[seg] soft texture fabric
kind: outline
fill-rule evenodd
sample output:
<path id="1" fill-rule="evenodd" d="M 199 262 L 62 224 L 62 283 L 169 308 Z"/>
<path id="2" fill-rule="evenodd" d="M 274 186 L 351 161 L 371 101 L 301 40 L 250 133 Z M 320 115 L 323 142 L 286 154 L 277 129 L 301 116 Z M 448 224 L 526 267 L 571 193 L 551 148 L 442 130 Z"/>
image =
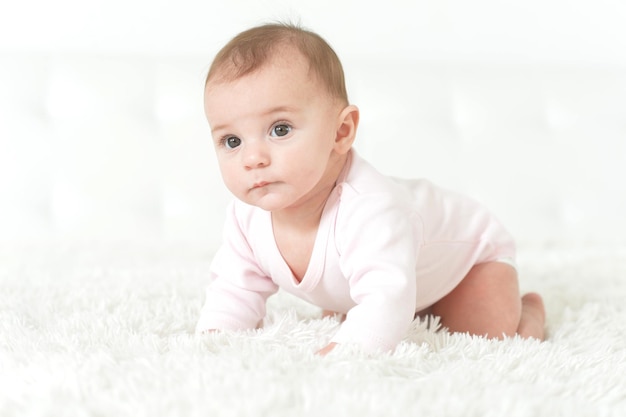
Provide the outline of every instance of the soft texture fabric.
<path id="1" fill-rule="evenodd" d="M 515 256 L 515 245 L 510 235 L 493 215 L 474 200 L 440 188 L 425 180 L 400 180 L 383 176 L 352 150 L 346 165 L 323 211 L 308 269 L 299 283 L 282 257 L 274 239 L 270 212 L 236 201 L 231 205 L 225 227 L 224 244 L 216 256 L 212 270 L 212 282 L 207 290 L 205 306 L 197 327 L 198 332 L 214 329 L 230 330 L 256 328 L 265 316 L 265 300 L 280 288 L 326 310 L 347 314 L 347 318 L 332 341 L 339 343 L 355 343 L 369 351 L 393 349 L 406 334 L 415 313 L 430 306 L 451 291 L 476 264 Z"/>
<path id="2" fill-rule="evenodd" d="M 519 250 L 518 263 L 524 289 L 539 291 L 546 301 L 548 341 L 542 343 L 515 338 L 498 342 L 439 330 L 436 322 L 416 321 L 392 354 L 368 354 L 340 347 L 324 358 L 313 355 L 336 333 L 340 323 L 334 318 L 321 319 L 320 311 L 280 290 L 270 301 L 264 329 L 194 336 L 194 328 L 203 299 L 198 290 L 206 281 L 212 254 L 202 246 L 179 243 L 166 245 L 100 244 L 19 246 L 0 246 L 0 416 L 5 417 L 83 416 L 278 417 L 344 417 L 407 416 L 624 417 L 626 409 L 626 248 L 602 248 L 570 249 L 558 247 Z"/>

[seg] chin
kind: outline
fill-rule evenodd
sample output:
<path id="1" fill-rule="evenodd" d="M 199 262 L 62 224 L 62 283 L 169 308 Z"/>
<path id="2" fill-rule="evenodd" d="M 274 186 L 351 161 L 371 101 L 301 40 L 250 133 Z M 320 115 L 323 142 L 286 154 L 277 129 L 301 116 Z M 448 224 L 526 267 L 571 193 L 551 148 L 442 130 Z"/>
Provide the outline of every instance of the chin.
<path id="1" fill-rule="evenodd" d="M 270 212 L 280 210 L 289 206 L 282 201 L 276 201 L 276 199 L 269 198 L 265 197 L 260 199 L 248 199 L 243 201 L 248 204 Z"/>

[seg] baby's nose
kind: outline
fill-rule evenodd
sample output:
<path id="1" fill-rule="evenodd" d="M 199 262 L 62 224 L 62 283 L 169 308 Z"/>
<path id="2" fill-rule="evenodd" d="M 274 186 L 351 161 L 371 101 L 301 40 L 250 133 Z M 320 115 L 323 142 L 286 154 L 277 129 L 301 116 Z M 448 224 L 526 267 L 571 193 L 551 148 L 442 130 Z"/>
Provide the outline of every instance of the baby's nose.
<path id="1" fill-rule="evenodd" d="M 247 169 L 251 169 L 263 167 L 270 165 L 270 157 L 268 149 L 265 145 L 260 143 L 248 142 L 243 150 L 243 161 L 244 165 Z"/>

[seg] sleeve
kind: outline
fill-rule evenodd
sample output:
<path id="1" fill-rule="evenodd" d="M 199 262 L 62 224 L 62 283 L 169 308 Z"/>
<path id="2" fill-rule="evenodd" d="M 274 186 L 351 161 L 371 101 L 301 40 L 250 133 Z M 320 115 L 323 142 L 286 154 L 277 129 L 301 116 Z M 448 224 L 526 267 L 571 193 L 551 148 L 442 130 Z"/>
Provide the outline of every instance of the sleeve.
<path id="1" fill-rule="evenodd" d="M 200 318 L 196 327 L 196 333 L 201 333 L 208 330 L 236 330 L 256 328 L 265 315 L 267 298 L 276 292 L 278 287 L 269 277 L 265 275 L 256 262 L 253 252 L 237 217 L 235 204 L 233 203 L 229 208 L 224 229 L 224 243 L 214 257 L 210 270 L 211 282 L 206 291 L 205 303 L 201 311 Z"/>
<path id="2" fill-rule="evenodd" d="M 393 349 L 405 336 L 414 317 L 416 302 L 416 289 L 415 268 L 418 249 L 415 236 L 417 223 L 412 219 L 412 211 L 405 205 L 395 203 L 385 196 L 370 195 L 353 198 L 340 210 L 336 232 L 341 268 L 350 285 L 350 295 L 356 304 L 348 313 L 344 322 L 332 341 L 338 343 L 354 343 L 369 351 L 388 351 Z"/>

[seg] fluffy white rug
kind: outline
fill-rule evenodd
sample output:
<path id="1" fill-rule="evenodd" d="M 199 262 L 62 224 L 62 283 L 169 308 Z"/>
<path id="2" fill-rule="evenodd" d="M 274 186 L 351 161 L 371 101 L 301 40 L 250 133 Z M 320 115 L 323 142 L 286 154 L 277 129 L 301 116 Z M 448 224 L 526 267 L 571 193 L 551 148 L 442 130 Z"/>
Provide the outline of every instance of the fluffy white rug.
<path id="1" fill-rule="evenodd" d="M 271 299 L 267 326 L 261 330 L 237 334 L 219 334 L 197 337 L 192 334 L 202 300 L 211 254 L 193 245 L 87 245 L 77 246 L 0 246 L 0 412 L 1 416 L 445 416 L 626 416 L 626 248 L 605 251 L 527 250 L 520 253 L 523 289 L 541 291 L 548 307 L 548 342 L 514 339 L 499 342 L 436 331 L 436 323 L 417 322 L 406 339 L 393 354 L 368 356 L 343 348 L 322 359 L 312 353 L 326 343 L 338 326 L 336 319 L 320 319 L 320 311 L 282 293 Z"/>

